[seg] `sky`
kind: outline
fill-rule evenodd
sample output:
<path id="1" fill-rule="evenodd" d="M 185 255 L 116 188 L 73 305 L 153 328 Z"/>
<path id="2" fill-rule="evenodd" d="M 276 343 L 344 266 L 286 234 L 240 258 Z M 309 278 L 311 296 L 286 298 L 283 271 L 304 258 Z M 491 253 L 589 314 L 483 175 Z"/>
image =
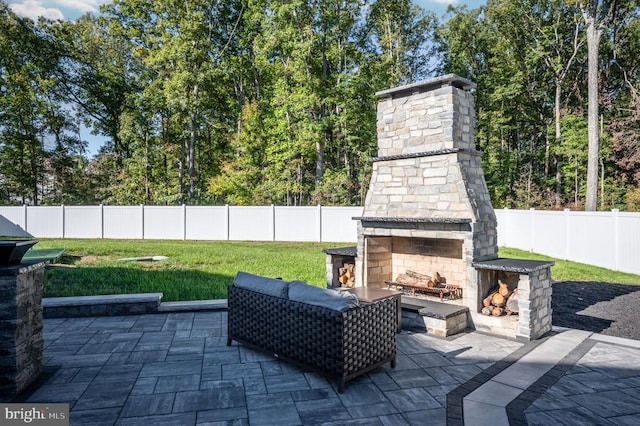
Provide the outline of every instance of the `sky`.
<path id="1" fill-rule="evenodd" d="M 13 11 L 19 16 L 31 18 L 35 21 L 41 16 L 54 20 L 74 20 L 86 13 L 98 14 L 101 5 L 109 2 L 111 0 L 6 0 Z M 426 10 L 434 12 L 438 16 L 442 16 L 446 11 L 448 5 L 466 5 L 471 9 L 476 8 L 482 5 L 486 4 L 486 0 L 414 0 L 414 3 L 420 6 Z M 87 153 L 88 157 L 92 157 L 97 154 L 99 149 L 106 139 L 103 137 L 91 135 L 88 129 L 82 128 L 81 131 L 82 138 L 88 142 Z"/>
<path id="2" fill-rule="evenodd" d="M 100 5 L 108 2 L 108 0 L 8 0 L 8 4 L 16 14 L 36 20 L 40 16 L 55 20 L 73 20 L 85 13 L 91 13 L 98 14 Z M 414 0 L 415 3 L 425 9 L 433 12 L 440 16 L 446 12 L 446 8 L 450 4 L 456 5 L 465 4 L 471 8 L 475 8 L 486 3 L 486 0 Z"/>

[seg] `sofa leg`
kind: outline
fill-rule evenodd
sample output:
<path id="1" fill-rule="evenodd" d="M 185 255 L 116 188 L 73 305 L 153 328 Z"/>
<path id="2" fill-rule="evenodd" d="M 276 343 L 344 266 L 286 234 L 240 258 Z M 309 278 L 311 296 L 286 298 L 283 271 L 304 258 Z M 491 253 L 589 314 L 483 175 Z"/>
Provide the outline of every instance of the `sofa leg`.
<path id="1" fill-rule="evenodd" d="M 340 394 L 344 393 L 345 385 L 345 381 L 342 379 L 341 379 L 338 384 L 338 393 Z"/>
<path id="2" fill-rule="evenodd" d="M 232 342 L 232 339 L 231 338 L 227 338 L 227 346 L 231 346 Z"/>
<path id="3" fill-rule="evenodd" d="M 391 362 L 391 368 L 395 368 L 396 366 L 396 359 L 395 357 L 391 360 L 390 364 Z"/>

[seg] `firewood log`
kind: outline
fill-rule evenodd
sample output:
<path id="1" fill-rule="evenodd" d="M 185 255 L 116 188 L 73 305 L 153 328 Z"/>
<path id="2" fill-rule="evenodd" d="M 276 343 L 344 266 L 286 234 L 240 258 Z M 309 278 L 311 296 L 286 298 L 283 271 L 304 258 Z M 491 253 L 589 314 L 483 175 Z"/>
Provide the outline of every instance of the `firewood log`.
<path id="1" fill-rule="evenodd" d="M 498 285 L 499 287 L 498 292 L 503 296 L 506 298 L 509 296 L 510 292 L 508 285 L 500 280 L 498 280 Z"/>
<path id="2" fill-rule="evenodd" d="M 432 277 L 426 274 L 419 273 L 415 271 L 407 270 L 406 273 L 407 276 L 414 278 L 419 281 L 428 281 L 432 279 Z"/>
<path id="3" fill-rule="evenodd" d="M 505 305 L 506 300 L 504 296 L 499 293 L 495 293 L 492 298 L 492 303 L 494 306 L 501 307 Z"/>
<path id="4" fill-rule="evenodd" d="M 487 306 L 482 308 L 481 312 L 483 315 L 490 316 L 494 307 L 492 306 Z"/>
<path id="5" fill-rule="evenodd" d="M 504 309 L 500 307 L 494 307 L 494 308 L 491 312 L 492 315 L 495 316 L 500 316 L 504 314 Z"/>
<path id="6" fill-rule="evenodd" d="M 418 282 L 417 278 L 412 277 L 407 274 L 399 274 L 396 279 L 397 284 L 413 284 Z"/>
<path id="7" fill-rule="evenodd" d="M 490 294 L 484 299 L 483 300 L 483 305 L 484 307 L 488 307 L 491 306 L 492 299 L 493 297 L 496 293 L 494 292 Z"/>
<path id="8" fill-rule="evenodd" d="M 512 293 L 507 300 L 506 305 L 506 307 L 510 312 L 517 313 L 519 312 L 518 307 L 518 291 L 517 289 L 512 292 Z"/>

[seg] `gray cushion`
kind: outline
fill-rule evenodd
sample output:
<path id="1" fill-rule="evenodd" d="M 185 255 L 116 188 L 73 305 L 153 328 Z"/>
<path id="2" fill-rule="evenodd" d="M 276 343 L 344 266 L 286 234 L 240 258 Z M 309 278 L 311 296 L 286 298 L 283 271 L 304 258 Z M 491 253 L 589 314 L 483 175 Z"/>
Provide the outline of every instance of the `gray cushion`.
<path id="1" fill-rule="evenodd" d="M 277 297 L 287 298 L 288 294 L 288 282 L 278 279 L 268 278 L 250 274 L 245 272 L 238 272 L 234 280 L 234 284 L 238 287 Z"/>
<path id="2" fill-rule="evenodd" d="M 316 287 L 307 284 L 300 281 L 293 281 L 289 283 L 289 299 L 292 300 L 323 307 L 342 312 L 355 307 L 360 306 L 357 297 L 351 293 L 332 290 Z"/>

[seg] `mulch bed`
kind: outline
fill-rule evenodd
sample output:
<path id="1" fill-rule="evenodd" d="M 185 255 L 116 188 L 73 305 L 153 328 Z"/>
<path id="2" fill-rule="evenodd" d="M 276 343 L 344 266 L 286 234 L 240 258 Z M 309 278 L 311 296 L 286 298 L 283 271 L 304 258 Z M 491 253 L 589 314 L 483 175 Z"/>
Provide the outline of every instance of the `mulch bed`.
<path id="1" fill-rule="evenodd" d="M 579 282 L 568 281 L 554 283 L 552 300 L 553 316 L 553 325 L 558 326 L 584 330 L 614 336 L 640 340 L 640 285 L 632 285 L 596 282 Z"/>

